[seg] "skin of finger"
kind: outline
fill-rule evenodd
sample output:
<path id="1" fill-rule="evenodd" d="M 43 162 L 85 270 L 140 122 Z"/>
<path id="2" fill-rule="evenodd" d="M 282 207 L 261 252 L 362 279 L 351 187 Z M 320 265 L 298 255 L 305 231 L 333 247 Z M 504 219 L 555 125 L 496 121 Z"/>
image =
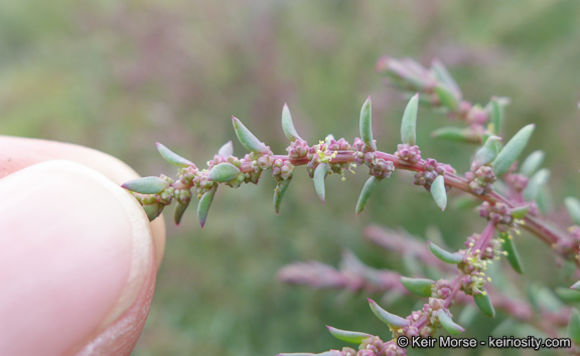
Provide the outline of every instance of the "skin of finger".
<path id="1" fill-rule="evenodd" d="M 139 204 L 119 187 L 101 174 L 82 165 L 68 161 L 49 161 L 20 170 L 0 180 L 0 233 L 0 277 L 4 292 L 0 298 L 0 354 L 112 354 L 129 354 L 144 324 L 151 302 L 156 271 L 150 227 Z"/>
<path id="2" fill-rule="evenodd" d="M 115 183 L 119 185 L 129 180 L 140 177 L 135 171 L 119 159 L 105 153 L 84 146 L 40 139 L 5 136 L 0 135 L 0 179 L 14 172 L 29 166 L 50 160 L 68 160 L 79 163 L 98 171 Z M 161 263 L 165 245 L 165 227 L 163 217 L 161 216 L 151 222 L 151 227 L 155 252 L 155 258 L 158 268 Z"/>

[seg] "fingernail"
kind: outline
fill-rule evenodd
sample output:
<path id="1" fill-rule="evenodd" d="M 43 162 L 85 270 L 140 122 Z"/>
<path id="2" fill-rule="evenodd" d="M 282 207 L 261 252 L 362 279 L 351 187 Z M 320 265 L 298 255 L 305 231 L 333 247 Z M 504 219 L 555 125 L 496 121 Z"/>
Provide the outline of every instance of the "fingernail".
<path id="1" fill-rule="evenodd" d="M 142 210 L 131 196 L 98 172 L 76 163 L 65 161 L 50 161 L 23 169 L 0 180 L 0 279 L 3 285 L 3 294 L 0 298 L 0 354 L 61 354 L 88 337 L 107 327 L 129 308 L 141 290 L 146 277 L 154 266 L 153 250 L 150 228 Z"/>

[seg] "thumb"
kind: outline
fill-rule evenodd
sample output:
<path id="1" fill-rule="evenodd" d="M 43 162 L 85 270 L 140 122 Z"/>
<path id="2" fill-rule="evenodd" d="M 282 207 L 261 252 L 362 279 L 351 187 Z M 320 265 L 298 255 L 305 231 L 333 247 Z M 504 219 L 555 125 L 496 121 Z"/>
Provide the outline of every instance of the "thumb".
<path id="1" fill-rule="evenodd" d="M 129 354 L 134 346 L 143 327 L 152 300 L 156 268 L 150 224 L 138 203 L 117 185 L 101 174 L 83 165 L 67 161 L 50 161 L 25 168 L 0 179 L 0 281 L 3 291 L 0 295 L 0 355 Z"/>

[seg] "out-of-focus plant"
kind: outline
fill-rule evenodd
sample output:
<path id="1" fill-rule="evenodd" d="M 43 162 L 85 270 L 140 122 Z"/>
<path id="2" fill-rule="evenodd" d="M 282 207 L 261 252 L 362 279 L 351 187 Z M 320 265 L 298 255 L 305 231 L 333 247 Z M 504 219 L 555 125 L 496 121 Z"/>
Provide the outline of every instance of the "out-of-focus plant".
<path id="1" fill-rule="evenodd" d="M 223 145 L 205 167 L 201 168 L 158 142 L 157 149 L 164 159 L 179 168 L 176 179 L 164 175 L 147 177 L 126 182 L 123 186 L 134 194 L 151 220 L 159 216 L 165 207 L 175 201 L 174 221 L 179 224 L 193 197 L 198 196 L 197 215 L 202 228 L 206 222 L 215 193 L 225 186 L 236 188 L 245 183 L 257 183 L 268 169 L 277 183 L 272 201 L 277 214 L 290 184 L 295 167 L 304 165 L 313 182 L 315 192 L 324 203 L 326 194 L 325 181 L 329 175 L 339 175 L 344 181 L 344 175 L 362 165 L 367 166 L 369 177 L 363 186 L 355 208 L 356 214 L 360 214 L 375 191 L 375 187 L 399 169 L 415 172 L 413 184 L 425 187 L 441 211 L 446 209 L 449 190 L 453 188 L 466 194 L 470 198 L 459 203 L 467 205 L 477 201 L 479 215 L 487 220 L 484 230 L 466 238 L 464 250 L 450 252 L 432 242 L 425 246 L 414 240 L 371 229 L 366 232 L 375 242 L 404 256 L 417 256 L 425 264 L 447 277 L 436 280 L 422 276 L 403 277 L 394 271 L 377 270 L 364 265 L 352 252 L 345 253 L 340 271 L 319 262 L 300 263 L 288 266 L 280 272 L 280 278 L 289 283 L 302 284 L 317 288 L 326 287 L 373 291 L 385 291 L 416 294 L 427 299 L 421 308 L 403 317 L 391 313 L 369 298 L 370 310 L 389 327 L 391 334 L 387 340 L 365 333 L 328 327 L 331 334 L 342 341 L 358 344 L 358 352 L 349 347 L 325 352 L 317 355 L 344 356 L 402 355 L 407 351 L 396 343 L 399 337 L 430 337 L 440 328 L 453 335 L 463 332 L 464 328 L 455 321 L 450 309 L 453 304 L 476 305 L 483 314 L 494 318 L 496 306 L 520 322 L 524 322 L 551 336 L 558 336 L 561 328 L 566 325 L 570 313 L 569 330 L 572 341 L 580 342 L 580 314 L 564 308 L 564 315 L 553 310 L 542 312 L 541 321 L 533 313 L 540 307 L 509 297 L 493 285 L 487 269 L 496 260 L 505 257 L 516 272 L 524 273 L 514 241 L 522 229 L 538 237 L 561 259 L 568 260 L 580 268 L 580 201 L 571 197 L 565 200 L 566 207 L 575 225 L 564 231 L 557 229 L 544 216 L 545 188 L 550 172 L 541 166 L 545 155 L 540 151 L 533 152 L 518 166 L 518 160 L 534 131 L 534 124 L 522 128 L 508 140 L 503 137 L 502 126 L 507 98 L 492 97 L 487 105 L 481 106 L 465 100 L 459 87 L 447 70 L 440 62 L 434 61 L 429 69 L 410 59 L 399 60 L 383 57 L 377 64 L 378 71 L 387 75 L 392 85 L 409 94 L 410 98 L 403 113 L 400 130 L 401 142 L 394 153 L 379 151 L 372 130 L 372 105 L 370 96 L 363 104 L 359 116 L 360 135 L 350 142 L 343 138 L 337 139 L 330 135 L 310 146 L 295 129 L 289 108 L 284 104 L 281 117 L 283 131 L 290 142 L 285 155 L 275 154 L 236 117 L 232 118 L 235 133 L 241 144 L 250 152 L 241 158 L 234 155 L 231 141 Z M 462 175 L 449 165 L 430 158 L 423 158 L 416 136 L 417 116 L 420 102 L 443 112 L 452 119 L 464 122 L 462 126 L 443 127 L 432 133 L 437 138 L 478 145 L 468 172 Z M 580 280 L 569 289 L 561 289 L 558 294 L 563 301 L 580 301 Z M 314 355 L 310 354 L 280 354 L 285 355 Z M 546 292 L 540 289 L 535 294 Z"/>

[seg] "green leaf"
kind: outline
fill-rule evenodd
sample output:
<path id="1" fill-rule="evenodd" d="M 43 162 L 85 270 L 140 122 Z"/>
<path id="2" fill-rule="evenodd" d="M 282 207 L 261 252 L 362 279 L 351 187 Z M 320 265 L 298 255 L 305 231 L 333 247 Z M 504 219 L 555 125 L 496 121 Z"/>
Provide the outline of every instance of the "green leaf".
<path id="1" fill-rule="evenodd" d="M 447 314 L 445 310 L 439 309 L 441 310 L 436 311 L 435 314 L 443 328 L 448 332 L 453 335 L 456 335 L 465 331 L 465 329 L 458 324 L 453 321 L 451 317 Z"/>
<path id="2" fill-rule="evenodd" d="M 202 228 L 204 227 L 206 222 L 210 207 L 212 203 L 215 193 L 217 189 L 217 184 L 208 191 L 203 194 L 200 199 L 198 203 L 197 210 L 198 219 Z"/>
<path id="3" fill-rule="evenodd" d="M 165 160 L 171 164 L 176 166 L 181 167 L 195 166 L 195 164 L 183 157 L 172 151 L 161 143 L 157 142 L 156 145 L 158 151 L 164 160 Z"/>
<path id="4" fill-rule="evenodd" d="M 280 206 L 283 198 L 287 190 L 291 180 L 291 176 L 289 179 L 282 180 L 278 182 L 276 187 L 274 193 L 273 201 L 276 215 L 278 215 L 280 210 Z"/>
<path id="5" fill-rule="evenodd" d="M 580 201 L 577 199 L 573 197 L 568 197 L 563 201 L 565 201 L 565 205 L 572 220 L 574 224 L 579 225 L 580 227 Z"/>
<path id="6" fill-rule="evenodd" d="M 433 138 L 442 139 L 454 142 L 473 143 L 480 143 L 481 139 L 479 136 L 468 129 L 450 126 L 448 127 L 442 127 L 430 133 Z"/>
<path id="7" fill-rule="evenodd" d="M 561 300 L 569 304 L 576 303 L 580 302 L 580 293 L 579 291 L 567 288 L 565 288 L 559 287 L 555 289 L 555 292 Z"/>
<path id="8" fill-rule="evenodd" d="M 499 153 L 492 164 L 496 176 L 500 177 L 504 175 L 522 152 L 535 128 L 535 124 L 529 124 L 518 131 L 507 143 Z"/>
<path id="9" fill-rule="evenodd" d="M 375 176 L 370 176 L 364 185 L 359 196 L 356 206 L 355 210 L 357 215 L 361 213 L 365 207 L 370 197 L 376 186 L 379 181 Z"/>
<path id="10" fill-rule="evenodd" d="M 148 204 L 143 206 L 144 211 L 145 211 L 147 216 L 148 216 L 149 221 L 153 221 L 154 219 L 160 215 L 164 207 L 165 206 L 159 203 L 154 203 L 152 204 Z"/>
<path id="11" fill-rule="evenodd" d="M 401 139 L 402 143 L 411 145 L 415 145 L 416 141 L 416 124 L 418 108 L 419 94 L 417 93 L 410 99 L 404 111 L 401 126 Z"/>
<path id="12" fill-rule="evenodd" d="M 488 294 L 485 290 L 481 292 L 483 293 L 473 295 L 473 300 L 474 298 L 475 303 L 482 312 L 486 315 L 492 318 L 496 317 L 495 316 L 495 309 Z"/>
<path id="13" fill-rule="evenodd" d="M 174 221 L 176 225 L 179 225 L 183 216 L 189 205 L 190 201 L 191 200 L 188 200 L 184 202 L 178 202 L 174 214 Z"/>
<path id="14" fill-rule="evenodd" d="M 339 340 L 355 344 L 360 344 L 364 340 L 372 336 L 372 335 L 365 333 L 353 331 L 344 330 L 335 328 L 327 325 L 327 328 L 331 334 L 333 336 Z"/>
<path id="15" fill-rule="evenodd" d="M 501 131 L 501 127 L 504 120 L 504 115 L 502 106 L 500 104 L 496 98 L 493 98 L 490 102 L 490 110 L 491 122 L 493 126 L 493 132 L 498 135 L 499 135 Z"/>
<path id="16" fill-rule="evenodd" d="M 430 241 L 429 247 L 432 253 L 438 258 L 444 262 L 451 264 L 456 264 L 460 263 L 463 259 L 463 254 L 459 252 L 453 253 L 447 251 L 443 249 L 437 245 L 431 242 Z"/>
<path id="17" fill-rule="evenodd" d="M 402 284 L 405 288 L 411 292 L 420 296 L 427 297 L 431 297 L 431 288 L 435 282 L 433 280 L 421 278 L 410 278 L 401 276 L 400 280 Z"/>
<path id="18" fill-rule="evenodd" d="M 233 145 L 231 140 L 222 145 L 218 151 L 218 155 L 224 157 L 228 157 L 233 155 Z"/>
<path id="19" fill-rule="evenodd" d="M 372 126 L 372 104 L 370 96 L 369 96 L 362 105 L 360 113 L 359 125 L 361 138 L 365 143 L 369 147 L 376 149 L 375 145 L 373 141 Z"/>
<path id="20" fill-rule="evenodd" d="M 266 147 L 264 143 L 259 140 L 247 127 L 243 125 L 239 119 L 233 116 L 232 115 L 232 120 L 235 132 L 240 142 L 244 147 L 250 151 L 258 153 L 265 151 Z"/>
<path id="21" fill-rule="evenodd" d="M 216 182 L 228 182 L 237 177 L 241 172 L 239 168 L 232 164 L 227 162 L 222 162 L 212 168 L 209 172 L 208 176 L 208 180 Z"/>
<path id="22" fill-rule="evenodd" d="M 455 96 L 461 99 L 461 91 L 458 85 L 448 71 L 444 65 L 438 60 L 434 60 L 432 63 L 432 69 L 437 79 L 438 80 L 453 92 Z"/>
<path id="23" fill-rule="evenodd" d="M 443 175 L 438 175 L 435 179 L 431 185 L 430 192 L 435 202 L 439 208 L 443 211 L 445 210 L 447 203 L 447 197 L 444 179 Z"/>
<path id="24" fill-rule="evenodd" d="M 442 105 L 452 112 L 456 111 L 459 105 L 459 101 L 457 97 L 447 88 L 441 85 L 434 87 L 434 91 Z"/>
<path id="25" fill-rule="evenodd" d="M 522 193 L 525 200 L 529 202 L 533 201 L 537 199 L 540 192 L 546 184 L 549 178 L 550 174 L 549 169 L 542 169 L 537 172 L 529 179 L 526 187 Z"/>
<path id="26" fill-rule="evenodd" d="M 570 288 L 577 291 L 580 291 L 580 281 L 578 281 L 574 283 Z"/>
<path id="27" fill-rule="evenodd" d="M 503 241 L 503 250 L 507 253 L 506 258 L 514 270 L 519 273 L 523 273 L 522 264 L 518 253 L 512 236 L 504 232 L 500 232 L 500 236 Z"/>
<path id="28" fill-rule="evenodd" d="M 131 191 L 143 194 L 156 194 L 160 193 L 170 185 L 166 180 L 156 176 L 148 176 L 131 180 L 122 184 L 122 187 Z"/>
<path id="29" fill-rule="evenodd" d="M 372 299 L 368 299 L 371 310 L 376 317 L 383 322 L 388 325 L 395 328 L 400 328 L 405 327 L 409 325 L 409 321 L 408 320 L 394 314 L 388 312 L 382 308 Z"/>
<path id="30" fill-rule="evenodd" d="M 330 169 L 327 163 L 320 163 L 316 168 L 313 175 L 314 188 L 318 196 L 322 202 L 325 202 L 325 179 Z"/>
<path id="31" fill-rule="evenodd" d="M 517 219 L 521 219 L 525 217 L 529 211 L 530 209 L 530 205 L 524 205 L 522 206 L 516 207 L 512 209 L 510 213 L 513 218 Z"/>
<path id="32" fill-rule="evenodd" d="M 538 150 L 533 152 L 525 159 L 521 165 L 520 169 L 520 173 L 525 176 L 530 177 L 538 170 L 543 162 L 545 155 L 543 151 Z"/>
<path id="33" fill-rule="evenodd" d="M 497 136 L 490 136 L 485 142 L 483 146 L 477 151 L 474 158 L 474 162 L 479 166 L 487 164 L 493 161 L 497 156 L 501 149 L 501 138 Z"/>
<path id="34" fill-rule="evenodd" d="M 578 311 L 574 310 L 571 315 L 568 327 L 569 331 L 569 334 L 573 342 L 577 344 L 580 344 L 580 315 Z"/>
<path id="35" fill-rule="evenodd" d="M 285 136 L 291 141 L 302 140 L 294 126 L 291 114 L 287 104 L 285 103 L 283 107 L 281 116 L 282 126 Z"/>

